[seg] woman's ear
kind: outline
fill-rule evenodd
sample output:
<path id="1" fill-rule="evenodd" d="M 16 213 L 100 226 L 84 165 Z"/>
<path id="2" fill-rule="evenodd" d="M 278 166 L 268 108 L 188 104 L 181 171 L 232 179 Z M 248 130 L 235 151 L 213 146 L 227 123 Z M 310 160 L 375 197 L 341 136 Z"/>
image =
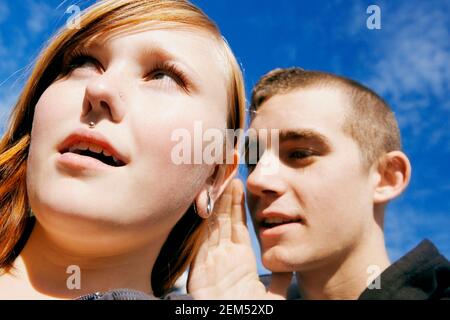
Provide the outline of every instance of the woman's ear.
<path id="1" fill-rule="evenodd" d="M 376 172 L 377 179 L 375 183 L 373 198 L 375 204 L 379 204 L 386 203 L 400 195 L 408 185 L 411 177 L 411 165 L 407 156 L 402 151 L 393 151 L 384 155 L 380 160 L 376 168 Z"/>
<path id="2" fill-rule="evenodd" d="M 207 180 L 204 187 L 197 196 L 194 201 L 198 215 L 203 218 L 208 218 L 212 212 L 215 202 L 220 196 L 236 174 L 239 166 L 239 154 L 237 150 L 233 150 L 233 163 L 229 164 L 217 164 L 211 176 Z M 210 209 L 208 211 L 208 204 Z"/>

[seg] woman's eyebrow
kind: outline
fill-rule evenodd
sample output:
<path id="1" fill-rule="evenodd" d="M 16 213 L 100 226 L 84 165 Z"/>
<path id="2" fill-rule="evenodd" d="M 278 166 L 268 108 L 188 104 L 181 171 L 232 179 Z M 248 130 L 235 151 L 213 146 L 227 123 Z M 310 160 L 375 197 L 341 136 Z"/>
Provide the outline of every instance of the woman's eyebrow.
<path id="1" fill-rule="evenodd" d="M 152 45 L 148 46 L 146 46 L 142 51 L 142 56 L 147 57 L 157 57 L 166 60 L 177 60 L 177 58 L 170 52 L 158 46 Z"/>
<path id="2" fill-rule="evenodd" d="M 104 46 L 101 46 L 97 44 L 93 43 L 85 42 L 83 42 L 71 47 L 62 54 L 64 58 L 71 55 L 74 52 L 80 50 L 91 53 L 96 54 L 102 54 L 106 50 Z"/>

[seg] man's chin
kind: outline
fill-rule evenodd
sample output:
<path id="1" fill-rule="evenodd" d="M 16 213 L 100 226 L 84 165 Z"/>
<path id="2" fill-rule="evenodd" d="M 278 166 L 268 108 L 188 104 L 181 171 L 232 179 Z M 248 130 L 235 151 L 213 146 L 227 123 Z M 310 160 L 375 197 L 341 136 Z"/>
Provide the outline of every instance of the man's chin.
<path id="1" fill-rule="evenodd" d="M 288 250 L 279 247 L 274 247 L 265 249 L 263 248 L 261 252 L 262 263 L 264 267 L 272 272 L 291 272 L 306 271 L 311 270 L 318 267 L 321 263 L 322 259 L 314 254 L 310 254 L 305 250 L 301 248 L 296 248 L 293 250 Z M 290 251 L 296 251 L 293 253 Z"/>

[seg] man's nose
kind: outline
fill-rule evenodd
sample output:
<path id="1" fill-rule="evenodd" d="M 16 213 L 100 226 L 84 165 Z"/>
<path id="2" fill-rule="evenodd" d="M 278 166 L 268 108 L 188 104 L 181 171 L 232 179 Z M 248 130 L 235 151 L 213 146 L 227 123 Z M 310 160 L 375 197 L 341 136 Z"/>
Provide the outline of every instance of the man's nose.
<path id="1" fill-rule="evenodd" d="M 254 196 L 260 197 L 269 196 L 275 197 L 281 195 L 285 190 L 285 184 L 283 180 L 281 163 L 279 158 L 267 150 L 262 156 L 251 173 L 249 175 L 247 179 L 247 190 Z M 278 168 L 275 170 L 272 168 Z"/>

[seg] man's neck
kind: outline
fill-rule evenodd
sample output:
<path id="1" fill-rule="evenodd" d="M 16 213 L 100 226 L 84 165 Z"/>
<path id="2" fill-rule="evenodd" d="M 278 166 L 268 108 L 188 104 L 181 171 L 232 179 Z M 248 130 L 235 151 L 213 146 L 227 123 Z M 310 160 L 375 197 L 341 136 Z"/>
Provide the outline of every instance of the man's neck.
<path id="1" fill-rule="evenodd" d="M 372 270 L 378 270 L 377 275 L 381 274 L 390 264 L 384 243 L 384 237 L 381 235 L 359 245 L 348 252 L 346 256 L 342 257 L 337 261 L 331 261 L 325 264 L 321 267 L 306 271 L 297 271 L 297 281 L 302 297 L 306 299 L 319 299 L 323 300 L 336 299 L 357 299 L 375 277 Z"/>
<path id="2" fill-rule="evenodd" d="M 24 248 L 14 264 L 12 272 L 14 276 L 20 283 L 18 288 L 22 288 L 22 293 L 34 298 L 61 298 L 69 299 L 78 297 L 89 293 L 106 291 L 119 288 L 130 288 L 151 294 L 151 272 L 158 252 L 162 244 L 149 245 L 125 252 L 103 255 L 100 251 L 97 256 L 91 254 L 87 256 L 81 252 L 76 251 L 72 245 L 69 249 L 50 239 L 41 225 L 37 222 Z"/>

